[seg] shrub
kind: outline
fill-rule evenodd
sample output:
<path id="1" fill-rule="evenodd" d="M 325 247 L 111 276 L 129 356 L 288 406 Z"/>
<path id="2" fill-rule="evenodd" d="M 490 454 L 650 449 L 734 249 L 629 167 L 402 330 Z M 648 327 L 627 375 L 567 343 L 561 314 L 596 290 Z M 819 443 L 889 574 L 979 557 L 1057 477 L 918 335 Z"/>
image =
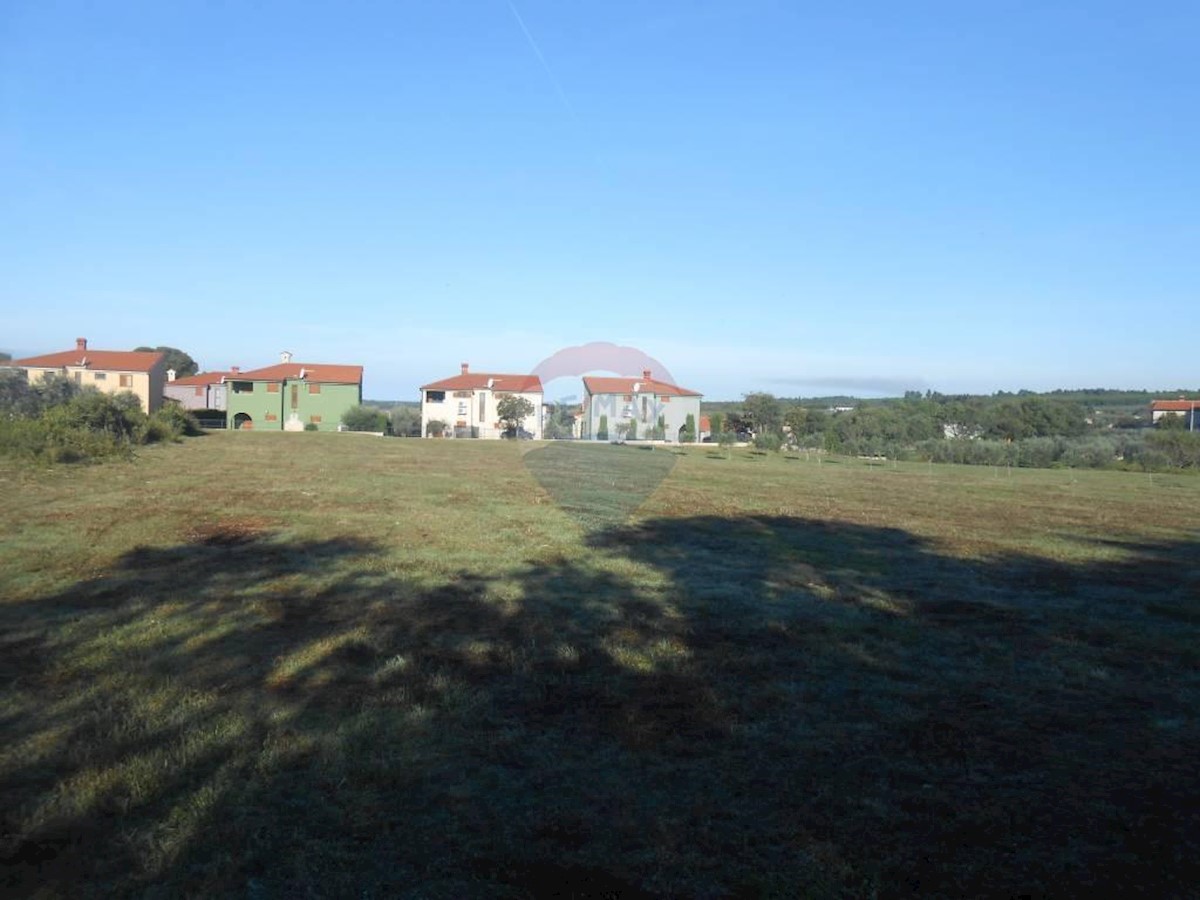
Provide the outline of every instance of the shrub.
<path id="1" fill-rule="evenodd" d="M 434 437 L 442 437 L 447 427 L 445 422 L 437 419 L 428 421 L 426 428 L 427 435 Z"/>
<path id="2" fill-rule="evenodd" d="M 780 435 L 775 433 L 764 433 L 755 437 L 753 442 L 755 449 L 765 451 L 771 451 L 778 452 L 782 446 L 782 439 Z"/>
<path id="3" fill-rule="evenodd" d="M 86 430 L 106 434 L 118 440 L 134 440 L 146 419 L 135 396 L 131 395 L 110 395 L 92 391 L 83 391 L 65 403 L 47 410 L 42 417 L 54 431 L 59 433 L 75 429 Z M 132 399 L 132 405 L 125 397 Z"/>
<path id="4" fill-rule="evenodd" d="M 607 415 L 601 415 L 596 436 L 597 439 L 603 441 L 607 441 L 609 436 L 608 427 L 608 419 Z"/>
<path id="5" fill-rule="evenodd" d="M 196 436 L 202 433 L 201 427 L 194 415 L 176 403 L 168 403 L 153 414 L 150 418 L 160 423 L 169 429 L 174 438 L 178 438 L 182 436 Z"/>
<path id="6" fill-rule="evenodd" d="M 633 419 L 625 427 L 626 431 L 623 437 L 629 440 L 638 440 L 638 431 L 637 420 Z M 617 428 L 619 432 L 623 424 L 618 424 Z"/>
<path id="7" fill-rule="evenodd" d="M 368 406 L 355 406 L 345 411 L 341 418 L 342 423 L 349 431 L 370 432 L 386 432 L 388 425 L 388 417 L 382 410 Z"/>
<path id="8" fill-rule="evenodd" d="M 686 417 L 685 425 L 679 436 L 680 441 L 686 443 L 694 443 L 696 439 L 696 425 L 694 415 L 689 413 Z"/>
<path id="9" fill-rule="evenodd" d="M 316 432 L 320 429 L 317 424 L 313 422 L 309 422 L 304 425 L 304 431 L 309 432 Z"/>

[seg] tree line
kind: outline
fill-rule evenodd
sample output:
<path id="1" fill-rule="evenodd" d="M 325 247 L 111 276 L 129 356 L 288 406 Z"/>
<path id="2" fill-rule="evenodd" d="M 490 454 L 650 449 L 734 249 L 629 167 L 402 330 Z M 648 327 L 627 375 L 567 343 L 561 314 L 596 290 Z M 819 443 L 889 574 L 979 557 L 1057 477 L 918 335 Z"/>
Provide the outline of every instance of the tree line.
<path id="1" fill-rule="evenodd" d="M 1183 430 L 1181 418 L 1163 417 L 1154 429 L 1127 427 L 1126 421 L 1103 417 L 1075 398 L 1043 394 L 949 395 L 911 391 L 900 398 L 875 401 L 856 401 L 852 408 L 834 412 L 825 406 L 784 400 L 764 392 L 747 393 L 742 402 L 709 413 L 714 440 L 752 439 L 760 449 L 811 448 L 834 453 L 994 465 L 1107 467 L 1134 466 L 1145 469 L 1200 468 L 1200 435 Z"/>

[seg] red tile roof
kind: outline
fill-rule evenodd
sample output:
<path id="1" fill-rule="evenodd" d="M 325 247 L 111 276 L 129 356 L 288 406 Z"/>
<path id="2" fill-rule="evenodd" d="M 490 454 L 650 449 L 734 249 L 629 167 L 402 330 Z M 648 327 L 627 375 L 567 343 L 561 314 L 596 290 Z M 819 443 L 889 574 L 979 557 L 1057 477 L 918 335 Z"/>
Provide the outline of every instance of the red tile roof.
<path id="1" fill-rule="evenodd" d="M 661 396 L 703 396 L 697 392 L 670 383 L 649 378 L 607 377 L 596 377 L 590 376 L 583 378 L 585 389 L 590 395 L 605 394 L 616 394 L 651 393 Z"/>
<path id="2" fill-rule="evenodd" d="M 150 351 L 112 351 L 85 349 L 74 349 L 11 361 L 10 365 L 37 368 L 85 367 L 91 370 L 135 372 L 149 372 L 163 360 L 163 353 Z"/>
<path id="3" fill-rule="evenodd" d="M 1151 407 L 1153 411 L 1170 411 L 1187 412 L 1192 410 L 1193 408 L 1200 409 L 1200 399 L 1181 399 L 1177 400 L 1152 400 Z"/>
<path id="4" fill-rule="evenodd" d="M 479 373 L 462 374 L 424 385 L 420 390 L 439 390 L 443 391 L 466 390 L 490 390 L 518 393 L 543 393 L 543 388 L 540 378 L 535 375 Z"/>
<path id="5" fill-rule="evenodd" d="M 220 383 L 224 380 L 231 380 L 239 376 L 243 373 L 230 371 L 212 371 L 175 379 L 167 382 L 167 386 L 203 386 Z"/>
<path id="6" fill-rule="evenodd" d="M 361 384 L 363 367 L 350 365 L 300 363 L 288 362 L 226 376 L 231 380 L 246 381 L 280 381 L 304 378 L 308 382 Z"/>

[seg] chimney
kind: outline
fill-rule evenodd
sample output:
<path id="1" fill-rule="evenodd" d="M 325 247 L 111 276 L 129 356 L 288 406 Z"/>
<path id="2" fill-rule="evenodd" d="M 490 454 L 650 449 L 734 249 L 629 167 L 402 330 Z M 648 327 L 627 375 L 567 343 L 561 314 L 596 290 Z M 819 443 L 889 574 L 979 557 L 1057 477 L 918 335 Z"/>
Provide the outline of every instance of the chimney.
<path id="1" fill-rule="evenodd" d="M 76 348 L 77 352 L 85 352 L 87 349 L 87 339 L 83 337 L 78 337 L 76 340 Z"/>
<path id="2" fill-rule="evenodd" d="M 461 365 L 461 375 L 467 375 L 469 371 L 469 366 L 467 362 L 463 362 Z"/>
<path id="3" fill-rule="evenodd" d="M 287 364 L 291 362 L 292 356 L 292 352 L 284 350 L 280 354 L 280 362 L 283 364 Z"/>
<path id="4" fill-rule="evenodd" d="M 644 380 L 648 381 L 651 380 L 651 369 L 644 369 L 642 375 Z"/>
<path id="5" fill-rule="evenodd" d="M 168 382 L 174 382 L 176 379 L 176 370 L 172 368 L 169 368 L 166 373 Z"/>
<path id="6" fill-rule="evenodd" d="M 230 367 L 231 373 L 236 375 L 240 373 L 240 367 L 235 365 Z"/>

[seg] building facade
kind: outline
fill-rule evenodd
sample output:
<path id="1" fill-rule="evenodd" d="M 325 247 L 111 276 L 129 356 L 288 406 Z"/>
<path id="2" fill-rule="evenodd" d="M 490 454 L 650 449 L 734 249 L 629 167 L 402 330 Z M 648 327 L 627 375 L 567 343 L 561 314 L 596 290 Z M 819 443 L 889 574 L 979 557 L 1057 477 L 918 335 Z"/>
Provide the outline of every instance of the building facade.
<path id="1" fill-rule="evenodd" d="M 524 398 L 533 406 L 533 411 L 521 424 L 523 436 L 542 439 L 544 422 L 543 388 L 539 377 L 530 375 L 486 373 L 471 373 L 467 363 L 462 363 L 460 374 L 424 385 L 420 388 L 421 398 L 421 434 L 426 437 L 437 436 L 468 438 L 501 438 L 504 432 L 497 408 L 500 401 L 509 395 Z"/>
<path id="2" fill-rule="evenodd" d="M 1156 423 L 1165 416 L 1172 415 L 1179 416 L 1183 421 L 1185 428 L 1192 431 L 1200 430 L 1200 399 L 1193 399 L 1182 398 L 1175 400 L 1153 400 L 1151 404 L 1151 422 Z"/>
<path id="3" fill-rule="evenodd" d="M 173 370 L 167 370 L 167 381 L 164 387 L 164 397 L 178 403 L 185 409 L 199 411 L 211 410 L 224 412 L 227 408 L 228 381 L 240 376 L 240 368 L 233 367 L 228 371 L 220 371 L 206 372 L 182 378 L 175 378 Z"/>
<path id="4" fill-rule="evenodd" d="M 651 370 L 644 370 L 641 378 L 583 377 L 584 390 L 581 438 L 588 440 L 641 440 L 656 439 L 674 442 L 696 442 L 699 438 L 701 394 L 670 383 L 654 380 Z"/>
<path id="5" fill-rule="evenodd" d="M 278 365 L 238 373 L 227 379 L 226 408 L 228 424 L 232 429 L 302 431 L 309 425 L 320 431 L 339 431 L 342 415 L 348 410 L 362 403 L 362 367 L 353 365 L 301 363 L 292 362 L 290 353 L 284 352 Z"/>
<path id="6" fill-rule="evenodd" d="M 87 338 L 76 338 L 76 349 L 15 360 L 7 365 L 23 369 L 29 382 L 36 383 L 49 376 L 62 375 L 85 387 L 92 387 L 107 394 L 132 393 L 137 397 L 144 412 L 152 413 L 162 406 L 166 377 L 165 355 L 156 351 L 110 351 L 89 349 Z"/>

